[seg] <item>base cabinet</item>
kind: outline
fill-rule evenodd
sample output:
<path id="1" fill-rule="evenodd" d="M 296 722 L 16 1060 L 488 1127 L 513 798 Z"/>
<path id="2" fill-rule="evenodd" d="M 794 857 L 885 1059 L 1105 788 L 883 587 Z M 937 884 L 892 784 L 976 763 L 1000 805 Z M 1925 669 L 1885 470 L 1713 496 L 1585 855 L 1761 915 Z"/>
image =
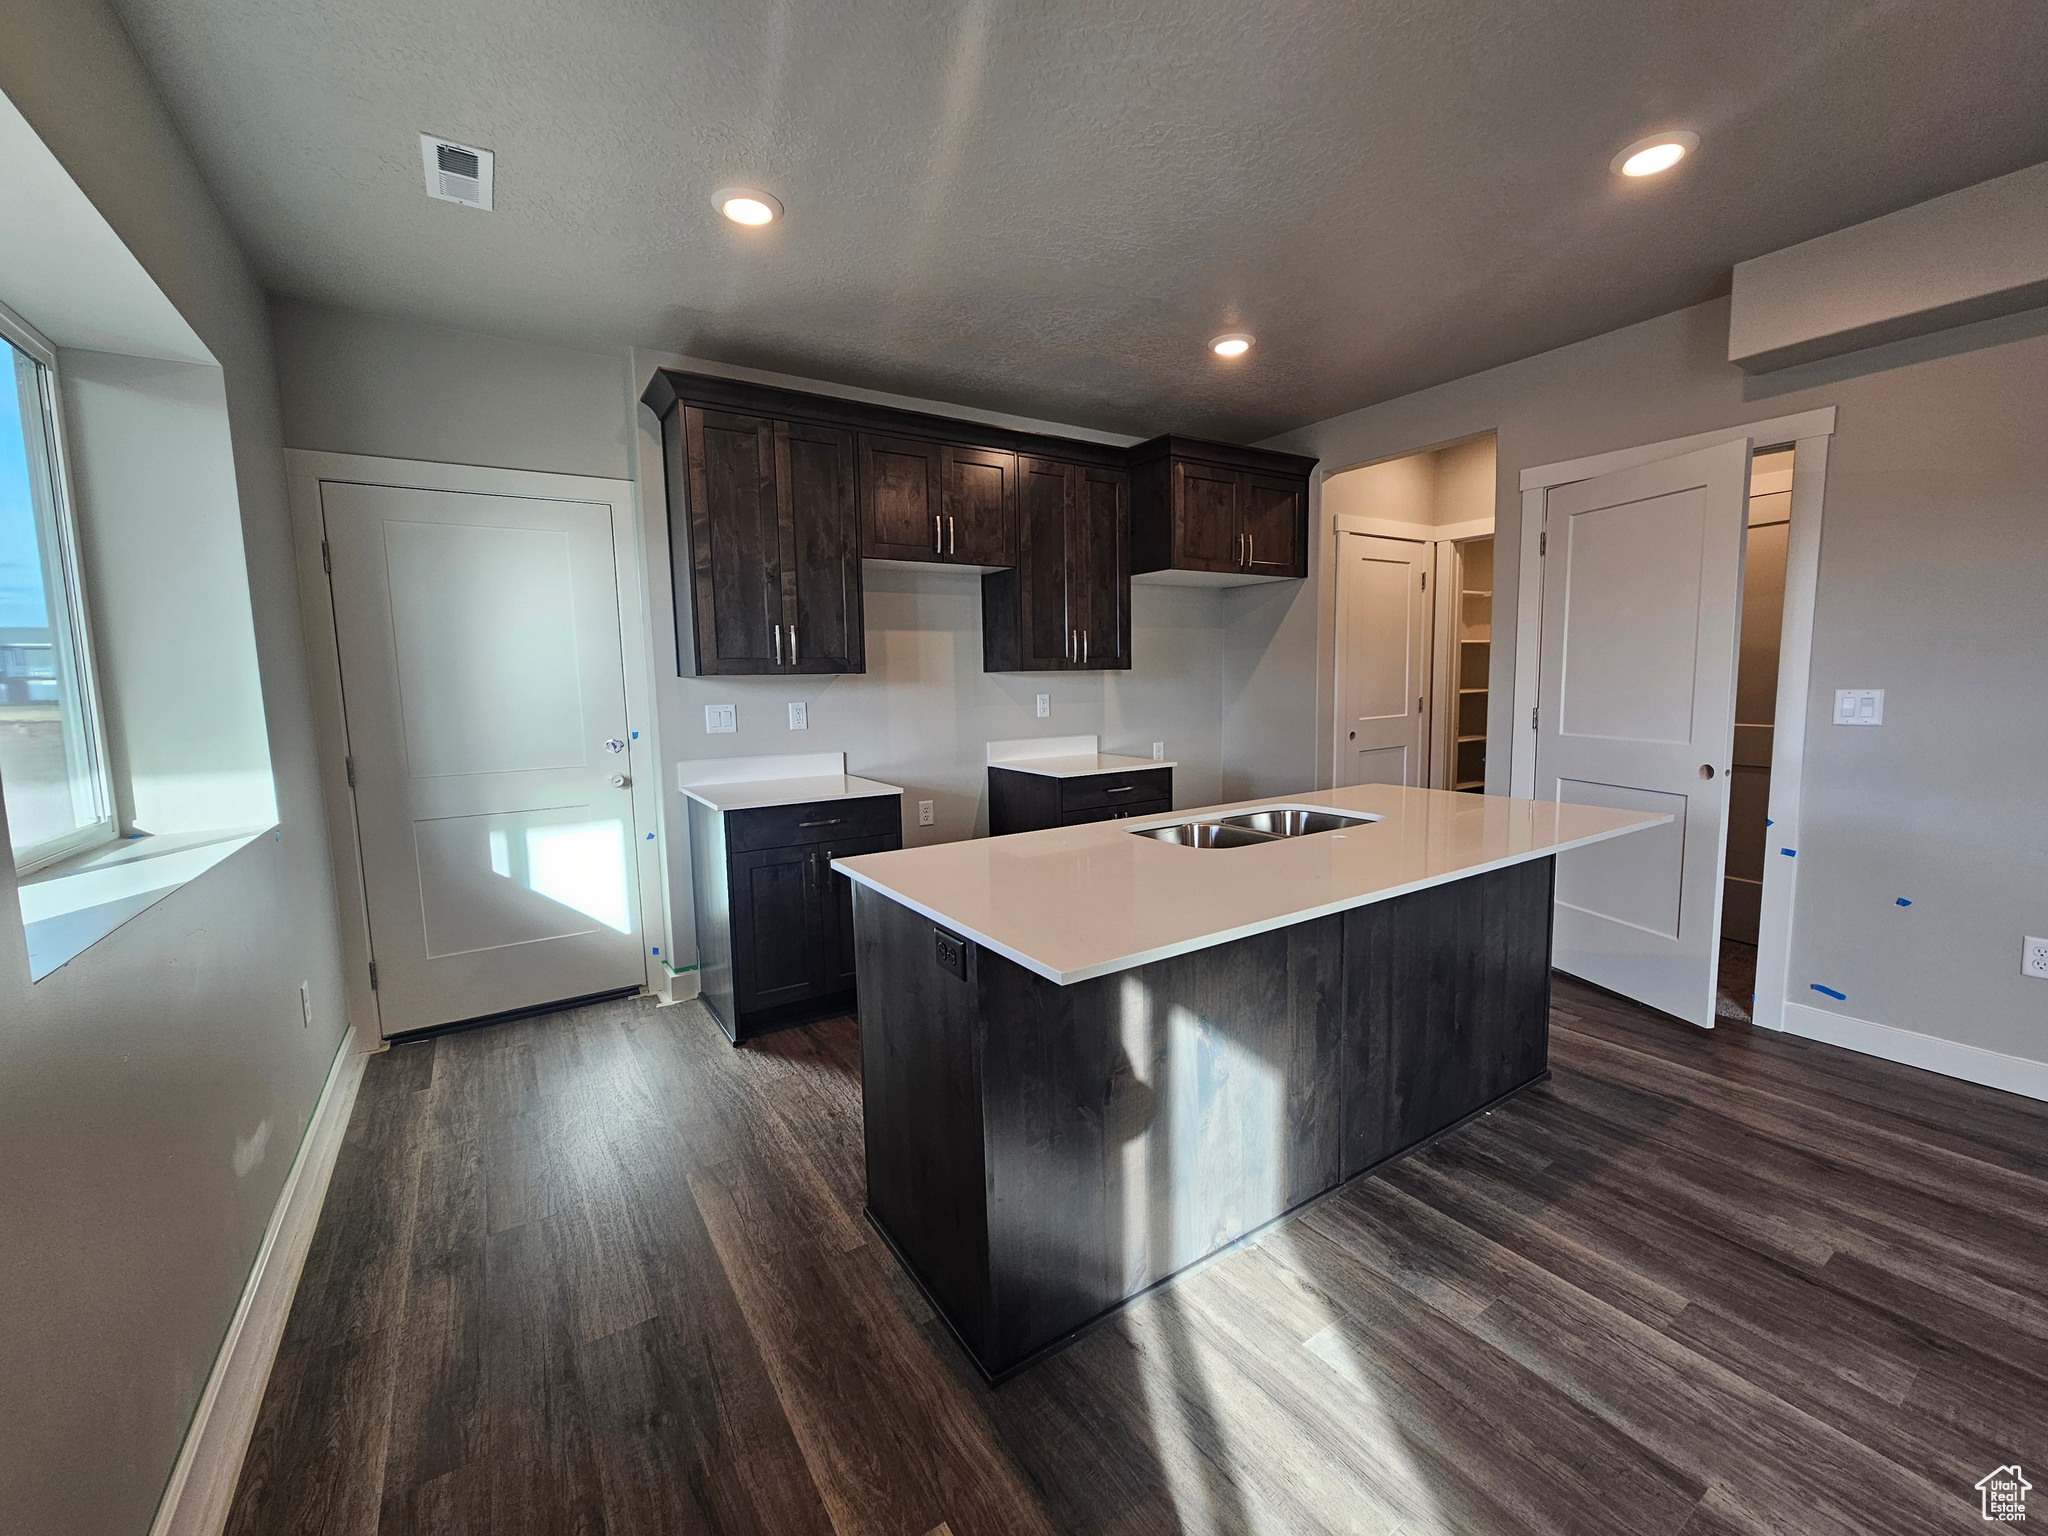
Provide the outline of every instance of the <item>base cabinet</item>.
<path id="1" fill-rule="evenodd" d="M 991 836 L 1119 819 L 1168 814 L 1172 808 L 1172 769 L 1165 768 L 1059 777 L 991 765 L 988 770 Z"/>
<path id="2" fill-rule="evenodd" d="M 702 998 L 735 1044 L 767 1031 L 854 1006 L 855 973 L 851 883 L 830 869 L 833 858 L 893 850 L 902 846 L 900 796 L 885 795 L 738 811 L 718 811 L 693 798 L 689 803 Z"/>

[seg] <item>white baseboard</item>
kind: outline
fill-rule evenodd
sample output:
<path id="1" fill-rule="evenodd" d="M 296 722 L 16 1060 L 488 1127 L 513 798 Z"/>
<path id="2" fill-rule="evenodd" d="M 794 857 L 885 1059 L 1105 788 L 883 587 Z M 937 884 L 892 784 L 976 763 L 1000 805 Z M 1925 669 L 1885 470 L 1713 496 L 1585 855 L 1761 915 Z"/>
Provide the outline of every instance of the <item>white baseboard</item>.
<path id="1" fill-rule="evenodd" d="M 1788 1000 L 1783 1009 L 1785 1032 L 1997 1089 L 2048 1102 L 2048 1063 L 1996 1052 L 1926 1034 L 1837 1014 Z"/>
<path id="2" fill-rule="evenodd" d="M 366 1057 L 357 1051 L 353 1026 L 344 1035 L 275 1207 L 236 1312 L 227 1331 L 150 1530 L 150 1536 L 216 1536 L 223 1530 L 258 1412 L 363 1073 Z"/>

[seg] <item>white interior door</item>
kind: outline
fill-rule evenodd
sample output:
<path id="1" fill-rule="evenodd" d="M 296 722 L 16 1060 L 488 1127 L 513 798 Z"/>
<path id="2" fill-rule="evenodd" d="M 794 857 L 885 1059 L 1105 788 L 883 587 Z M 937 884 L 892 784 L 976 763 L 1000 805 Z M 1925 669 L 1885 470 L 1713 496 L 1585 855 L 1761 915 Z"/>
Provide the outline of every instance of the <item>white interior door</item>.
<path id="1" fill-rule="evenodd" d="M 323 482 L 321 490 L 378 1000 L 386 1035 L 639 985 L 642 981 L 623 669 L 610 508 L 590 503 Z"/>
<path id="2" fill-rule="evenodd" d="M 1554 489 L 1546 499 L 1537 788 L 1538 797 L 1671 815 L 1666 826 L 1562 855 L 1558 859 L 1554 962 L 1558 968 L 1706 1028 L 1714 1018 L 1750 443 L 1744 439 Z"/>
<path id="3" fill-rule="evenodd" d="M 1378 783 L 1420 787 L 1427 785 L 1429 594 L 1426 575 L 1433 557 L 1429 543 L 1345 533 L 1339 535 L 1338 693 L 1340 710 L 1336 783 L 1341 786 Z"/>

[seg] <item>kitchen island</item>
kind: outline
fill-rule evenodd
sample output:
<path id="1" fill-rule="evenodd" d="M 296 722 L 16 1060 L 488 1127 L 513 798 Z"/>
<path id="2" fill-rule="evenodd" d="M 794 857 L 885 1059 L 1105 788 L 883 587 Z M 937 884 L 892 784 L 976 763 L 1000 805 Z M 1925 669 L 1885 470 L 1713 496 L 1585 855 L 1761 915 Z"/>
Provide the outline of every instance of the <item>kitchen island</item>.
<path id="1" fill-rule="evenodd" d="M 1001 1381 L 1149 1287 L 1547 1075 L 1551 908 L 1555 854 L 1668 820 L 1610 809 L 1386 786 L 1362 786 L 1155 817 L 937 845 L 834 861 L 854 883 L 869 1217 L 987 1378 Z"/>

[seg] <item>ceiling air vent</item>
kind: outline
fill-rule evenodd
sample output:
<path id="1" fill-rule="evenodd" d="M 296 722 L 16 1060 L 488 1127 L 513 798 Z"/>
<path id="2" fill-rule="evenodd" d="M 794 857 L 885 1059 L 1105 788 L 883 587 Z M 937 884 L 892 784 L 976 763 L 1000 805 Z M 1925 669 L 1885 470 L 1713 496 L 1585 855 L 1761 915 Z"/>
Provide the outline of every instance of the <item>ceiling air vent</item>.
<path id="1" fill-rule="evenodd" d="M 422 133 L 421 142 L 426 189 L 430 197 L 485 210 L 492 208 L 494 154 L 490 151 L 460 144 Z"/>

